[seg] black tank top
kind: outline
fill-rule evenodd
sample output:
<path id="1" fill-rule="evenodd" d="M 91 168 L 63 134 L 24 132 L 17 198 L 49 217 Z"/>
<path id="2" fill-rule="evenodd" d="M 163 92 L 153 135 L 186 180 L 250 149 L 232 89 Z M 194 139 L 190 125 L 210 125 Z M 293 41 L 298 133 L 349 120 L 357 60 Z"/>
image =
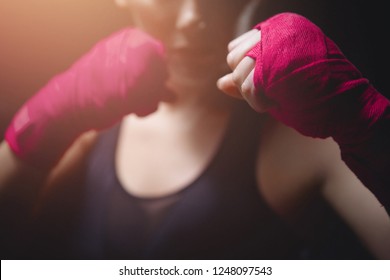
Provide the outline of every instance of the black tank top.
<path id="1" fill-rule="evenodd" d="M 246 108 L 238 107 L 234 113 L 222 143 L 211 162 L 198 178 L 182 190 L 174 194 L 158 198 L 146 199 L 135 197 L 125 191 L 118 180 L 115 169 L 115 153 L 120 125 L 102 134 L 91 154 L 86 177 L 88 200 L 83 212 L 82 230 L 80 232 L 78 248 L 86 258 L 142 259 L 231 259 L 288 258 L 297 257 L 297 241 L 291 232 L 267 206 L 258 193 L 255 180 L 255 161 L 259 139 L 261 118 L 251 116 L 252 112 Z"/>
<path id="2" fill-rule="evenodd" d="M 320 224 L 321 233 L 313 238 L 303 240 L 270 209 L 258 191 L 255 175 L 255 165 L 263 118 L 244 105 L 237 107 L 225 133 L 223 141 L 212 160 L 200 176 L 181 191 L 170 195 L 154 199 L 143 199 L 131 195 L 124 190 L 117 177 L 115 167 L 115 153 L 120 125 L 106 131 L 101 134 L 88 159 L 84 176 L 56 193 L 38 226 L 32 257 L 50 258 L 73 259 L 367 259 L 371 257 L 353 234 L 323 200 L 319 198 L 313 201 L 314 209 L 308 213 L 312 221 Z"/>

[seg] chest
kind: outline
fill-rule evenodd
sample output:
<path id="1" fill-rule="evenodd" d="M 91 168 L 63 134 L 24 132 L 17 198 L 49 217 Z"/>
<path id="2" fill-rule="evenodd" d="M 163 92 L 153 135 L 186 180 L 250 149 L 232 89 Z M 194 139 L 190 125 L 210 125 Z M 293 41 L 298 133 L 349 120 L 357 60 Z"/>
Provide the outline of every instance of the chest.
<path id="1" fill-rule="evenodd" d="M 249 145 L 239 149 L 235 149 L 242 135 L 233 133 L 226 135 L 226 129 L 207 140 L 207 149 L 195 148 L 196 144 L 180 143 L 164 146 L 152 141 L 147 143 L 138 138 L 141 133 L 129 134 L 125 141 L 140 141 L 137 146 L 143 144 L 149 148 L 123 151 L 128 159 L 133 155 L 134 162 L 123 160 L 123 168 L 133 167 L 133 170 L 117 181 L 112 180 L 108 190 L 102 183 L 108 176 L 104 175 L 107 165 L 102 162 L 96 162 L 92 156 L 90 166 L 97 168 L 91 174 L 99 174 L 88 178 L 87 183 L 95 197 L 90 199 L 96 201 L 90 205 L 99 205 L 99 209 L 86 209 L 84 216 L 88 217 L 98 211 L 108 220 L 103 223 L 109 224 L 106 235 L 110 237 L 108 246 L 113 253 L 122 252 L 125 256 L 148 254 L 167 257 L 172 253 L 175 258 L 189 256 L 193 257 L 218 256 L 258 256 L 263 252 L 277 252 L 273 249 L 264 248 L 276 242 L 262 242 L 261 235 L 266 239 L 288 240 L 287 236 L 280 238 L 275 236 L 275 232 L 285 235 L 286 231 L 279 228 L 284 226 L 258 195 L 255 179 L 254 165 L 256 154 L 253 150 L 257 145 Z M 97 157 L 107 147 L 102 140 L 93 155 Z M 98 232 L 103 228 L 97 220 L 91 230 Z M 156 155 L 169 158 L 165 163 L 154 159 Z M 119 173 L 120 159 L 117 155 L 116 173 Z M 172 139 L 165 139 L 166 143 L 179 140 L 177 136 Z M 128 241 L 128 246 L 123 246 L 124 240 Z M 151 167 L 155 167 L 159 171 L 155 173 Z M 176 177 L 178 172 L 182 173 L 180 178 Z M 148 172 L 142 173 L 145 168 L 149 168 Z M 121 151 L 117 146 L 116 155 Z M 139 185 L 135 184 L 135 179 L 139 180 Z M 136 168 L 139 163 L 143 168 Z M 138 142 L 131 142 L 132 146 Z M 131 236 L 127 239 L 123 236 Z"/>
<path id="2" fill-rule="evenodd" d="M 193 182 L 207 170 L 218 155 L 223 144 L 228 130 L 228 118 L 218 118 L 204 125 L 176 124 L 172 122 L 166 123 L 159 121 L 137 121 L 131 120 L 119 131 L 115 155 L 115 165 L 117 175 L 121 184 L 128 193 L 141 197 L 154 197 L 165 196 L 180 191 Z"/>
<path id="3" fill-rule="evenodd" d="M 321 183 L 318 160 L 315 150 L 318 149 L 316 141 L 308 140 L 290 129 L 283 127 L 269 130 L 268 126 L 251 128 L 258 129 L 258 133 L 245 129 L 232 129 L 228 127 L 228 120 L 224 119 L 211 126 L 201 128 L 197 127 L 178 130 L 171 127 L 161 127 L 156 129 L 155 125 L 148 130 L 143 126 L 132 125 L 130 129 L 124 129 L 119 135 L 115 152 L 116 172 L 122 186 L 130 194 L 141 197 L 157 197 L 169 195 L 185 189 L 208 171 L 214 164 L 218 166 L 219 173 L 223 173 L 227 176 L 231 173 L 241 174 L 250 180 L 255 179 L 255 186 L 258 192 L 256 196 L 262 197 L 275 211 L 282 215 L 288 215 L 301 211 L 306 202 L 318 194 Z"/>

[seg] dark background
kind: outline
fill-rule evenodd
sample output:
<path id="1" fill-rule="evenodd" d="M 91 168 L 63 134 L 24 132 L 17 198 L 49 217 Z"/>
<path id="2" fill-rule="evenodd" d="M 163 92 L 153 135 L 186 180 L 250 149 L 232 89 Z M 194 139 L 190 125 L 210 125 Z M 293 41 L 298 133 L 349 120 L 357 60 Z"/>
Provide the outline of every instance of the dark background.
<path id="1" fill-rule="evenodd" d="M 66 69 L 74 61 L 93 46 L 95 42 L 124 26 L 129 25 L 130 21 L 127 11 L 117 7 L 113 0 L 34 0 L 28 1 L 0 0 L 0 138 L 1 140 L 7 125 L 18 108 L 26 99 L 37 91 L 54 75 Z M 267 11 L 264 16 L 283 11 L 293 11 L 303 14 L 320 26 L 339 46 L 346 55 L 374 85 L 380 91 L 389 98 L 390 92 L 387 77 L 387 54 L 389 45 L 387 37 L 390 33 L 387 28 L 389 16 L 385 7 L 386 1 L 353 1 L 283 0 L 265 0 L 262 8 Z"/>

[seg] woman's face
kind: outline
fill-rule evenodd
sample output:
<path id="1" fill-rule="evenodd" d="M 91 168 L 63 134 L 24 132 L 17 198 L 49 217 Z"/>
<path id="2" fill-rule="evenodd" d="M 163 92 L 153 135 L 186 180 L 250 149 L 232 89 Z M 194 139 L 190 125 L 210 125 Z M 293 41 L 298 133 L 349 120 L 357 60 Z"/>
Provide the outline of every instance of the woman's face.
<path id="1" fill-rule="evenodd" d="M 238 19 L 245 17 L 245 10 L 259 0 L 116 0 L 118 4 L 129 8 L 134 24 L 164 43 L 167 53 L 172 83 L 187 86 L 195 85 L 214 86 L 217 79 L 228 71 L 226 63 L 227 43 L 236 36 Z"/>

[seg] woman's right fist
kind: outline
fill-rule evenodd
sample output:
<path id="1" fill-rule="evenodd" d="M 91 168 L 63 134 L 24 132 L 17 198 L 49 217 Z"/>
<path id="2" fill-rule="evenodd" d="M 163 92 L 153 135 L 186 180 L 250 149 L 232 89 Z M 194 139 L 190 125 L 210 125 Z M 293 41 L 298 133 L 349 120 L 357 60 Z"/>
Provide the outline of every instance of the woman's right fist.
<path id="1" fill-rule="evenodd" d="M 16 114 L 6 132 L 6 140 L 13 151 L 18 157 L 30 163 L 47 166 L 55 164 L 66 150 L 81 133 L 91 129 L 104 129 L 116 123 L 124 116 L 130 113 L 134 113 L 143 116 L 155 111 L 159 102 L 171 98 L 172 93 L 167 89 L 165 83 L 168 78 L 168 72 L 166 68 L 164 52 L 162 44 L 141 31 L 130 28 L 126 28 L 108 37 L 97 44 L 66 71 L 51 79 L 47 85 L 25 103 Z"/>

